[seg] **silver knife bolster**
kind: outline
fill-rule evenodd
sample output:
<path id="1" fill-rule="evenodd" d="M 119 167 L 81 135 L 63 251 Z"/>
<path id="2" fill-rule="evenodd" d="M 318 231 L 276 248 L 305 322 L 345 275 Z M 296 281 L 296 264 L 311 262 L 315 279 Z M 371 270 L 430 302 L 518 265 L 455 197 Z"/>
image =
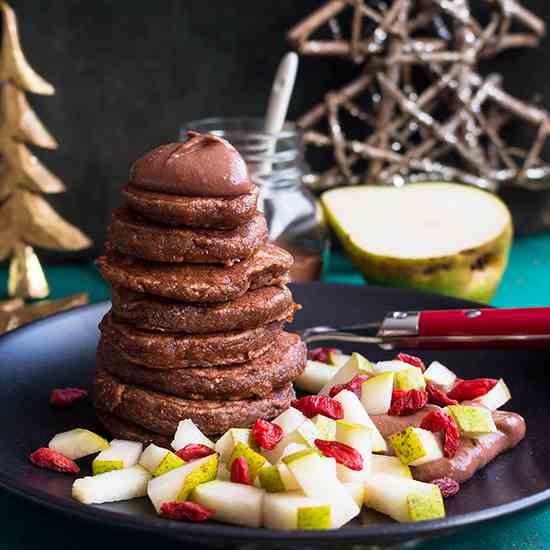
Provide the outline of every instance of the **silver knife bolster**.
<path id="1" fill-rule="evenodd" d="M 395 312 L 388 313 L 382 322 L 379 329 L 378 328 L 377 336 L 381 338 L 401 336 L 418 336 L 419 330 L 420 312 L 416 311 L 409 312 L 399 311 L 393 311 Z"/>

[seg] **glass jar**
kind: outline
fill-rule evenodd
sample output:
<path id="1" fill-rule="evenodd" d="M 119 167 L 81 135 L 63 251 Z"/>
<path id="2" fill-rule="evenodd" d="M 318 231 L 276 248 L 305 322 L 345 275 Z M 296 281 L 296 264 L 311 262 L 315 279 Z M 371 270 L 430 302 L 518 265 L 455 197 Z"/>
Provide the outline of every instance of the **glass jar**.
<path id="1" fill-rule="evenodd" d="M 226 139 L 235 146 L 247 163 L 252 179 L 259 188 L 258 208 L 265 214 L 269 231 L 269 240 L 284 248 L 293 254 L 295 261 L 290 278 L 294 281 L 305 281 L 319 279 L 324 267 L 328 263 L 329 245 L 328 233 L 320 206 L 313 196 L 302 184 L 302 176 L 307 172 L 303 155 L 303 136 L 293 123 L 287 123 L 279 134 L 268 134 L 263 130 L 264 120 L 260 118 L 240 118 L 209 118 L 186 123 L 180 132 L 180 139 L 185 141 L 187 130 L 214 134 Z"/>

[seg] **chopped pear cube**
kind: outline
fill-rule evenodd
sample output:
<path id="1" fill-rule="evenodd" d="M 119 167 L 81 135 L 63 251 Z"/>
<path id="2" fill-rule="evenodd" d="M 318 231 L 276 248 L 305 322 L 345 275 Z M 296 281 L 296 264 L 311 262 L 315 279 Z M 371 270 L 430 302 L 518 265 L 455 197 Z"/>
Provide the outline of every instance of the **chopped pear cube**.
<path id="1" fill-rule="evenodd" d="M 86 477 L 75 480 L 72 487 L 72 497 L 85 504 L 96 504 L 126 500 L 145 496 L 147 493 L 147 486 L 151 476 L 147 470 L 140 465 L 135 465 L 131 467 L 119 470 L 115 470 L 100 474 Z"/>
<path id="2" fill-rule="evenodd" d="M 442 446 L 438 436 L 427 430 L 413 427 L 409 427 L 402 431 L 391 435 L 389 439 L 395 453 L 402 463 L 411 466 L 419 466 L 439 459 L 443 457 Z"/>
<path id="3" fill-rule="evenodd" d="M 498 432 L 490 410 L 482 406 L 451 405 L 447 407 L 448 412 L 455 420 L 462 435 L 471 438 L 478 438 L 488 434 Z"/>
<path id="4" fill-rule="evenodd" d="M 344 366 L 348 362 L 351 357 L 352 356 L 344 354 L 340 351 L 329 351 L 328 356 L 328 363 L 332 366 L 339 368 Z"/>
<path id="5" fill-rule="evenodd" d="M 183 460 L 170 450 L 157 446 L 154 444 L 150 444 L 143 452 L 138 462 L 145 467 L 155 478 L 166 473 L 185 464 Z"/>
<path id="6" fill-rule="evenodd" d="M 251 430 L 244 428 L 231 428 L 225 432 L 225 433 L 216 443 L 214 448 L 220 455 L 220 459 L 224 462 L 228 462 L 235 447 L 238 442 L 241 442 L 251 447 Z"/>
<path id="7" fill-rule="evenodd" d="M 259 472 L 259 476 L 260 486 L 269 493 L 287 491 L 292 491 L 299 490 L 300 486 L 295 479 L 288 468 L 283 462 L 278 464 L 261 468 Z"/>
<path id="8" fill-rule="evenodd" d="M 371 456 L 371 476 L 382 474 L 398 477 L 402 477 L 412 479 L 412 474 L 408 465 L 403 464 L 399 458 L 395 456 L 390 456 L 375 454 Z"/>
<path id="9" fill-rule="evenodd" d="M 58 451 L 70 459 L 75 460 L 91 454 L 96 453 L 109 447 L 108 441 L 90 430 L 80 428 L 76 428 L 68 431 L 57 434 L 53 437 L 49 443 L 49 448 Z"/>
<path id="10" fill-rule="evenodd" d="M 337 477 L 342 482 L 362 482 L 370 474 L 370 470 L 372 451 L 372 438 L 371 429 L 363 425 L 349 422 L 339 419 L 336 423 L 336 441 L 350 446 L 358 451 L 362 457 L 363 461 L 363 468 L 359 471 L 352 470 L 341 464 L 337 464 Z"/>
<path id="11" fill-rule="evenodd" d="M 387 444 L 372 420 L 369 416 L 361 402 L 354 393 L 348 390 L 343 390 L 336 395 L 334 399 L 342 404 L 344 411 L 344 420 L 348 422 L 364 425 L 371 429 L 372 443 L 372 452 L 387 452 Z"/>
<path id="12" fill-rule="evenodd" d="M 364 481 L 356 482 L 347 482 L 343 483 L 344 487 L 352 497 L 359 508 L 363 508 L 362 507 L 364 503 L 365 492 L 364 485 Z"/>
<path id="13" fill-rule="evenodd" d="M 202 444 L 214 449 L 214 443 L 202 433 L 198 427 L 190 419 L 186 419 L 179 422 L 174 438 L 171 444 L 173 448 L 177 451 L 189 444 Z"/>
<path id="14" fill-rule="evenodd" d="M 143 447 L 142 443 L 133 441 L 115 439 L 110 442 L 110 447 L 100 452 L 94 459 L 92 463 L 92 470 L 94 475 L 104 473 L 109 471 L 131 467 L 138 463 Z"/>
<path id="15" fill-rule="evenodd" d="M 456 381 L 457 377 L 454 373 L 442 364 L 436 361 L 433 361 L 424 373 L 425 380 L 433 383 L 440 387 L 443 391 L 448 392 Z"/>
<path id="16" fill-rule="evenodd" d="M 284 451 L 290 443 L 295 443 L 309 447 L 314 447 L 314 440 L 320 438 L 320 434 L 316 427 L 311 420 L 306 418 L 304 422 L 291 432 L 285 435 L 273 450 L 262 450 L 263 455 L 272 463 L 277 463 L 280 459 Z"/>
<path id="17" fill-rule="evenodd" d="M 422 372 L 418 367 L 410 366 L 412 367 L 398 371 L 394 373 L 394 382 L 395 388 L 403 391 L 416 390 L 424 390 L 426 387 L 426 383 Z"/>
<path id="18" fill-rule="evenodd" d="M 365 484 L 365 505 L 374 509 L 379 512 L 387 515 L 400 522 L 410 522 L 434 519 L 445 517 L 445 511 L 440 489 L 435 485 L 401 477 L 380 474 L 368 477 Z"/>
<path id="19" fill-rule="evenodd" d="M 284 436 L 292 432 L 306 421 L 307 417 L 303 413 L 294 407 L 290 407 L 271 421 L 278 425 L 282 428 Z"/>
<path id="20" fill-rule="evenodd" d="M 286 455 L 293 454 L 293 453 L 311 448 L 311 447 L 312 446 L 298 443 L 289 443 L 283 450 L 281 456 L 278 461 L 279 464 Z"/>
<path id="21" fill-rule="evenodd" d="M 277 529 L 328 529 L 332 527 L 332 519 L 331 506 L 326 500 L 308 497 L 300 492 L 292 492 L 290 493 L 278 493 L 266 494 L 264 501 L 264 507 L 263 514 L 265 527 Z"/>
<path id="22" fill-rule="evenodd" d="M 309 393 L 318 393 L 333 377 L 340 367 L 317 361 L 308 360 L 305 368 L 301 375 L 294 381 L 295 385 L 302 390 Z"/>
<path id="23" fill-rule="evenodd" d="M 391 406 L 395 372 L 387 372 L 372 377 L 362 383 L 361 390 L 361 401 L 366 410 L 369 415 L 375 415 L 386 414 L 389 410 Z"/>
<path id="24" fill-rule="evenodd" d="M 492 411 L 497 410 L 511 399 L 511 394 L 509 389 L 502 378 L 500 379 L 496 385 L 486 394 L 475 399 L 473 401 L 482 405 Z"/>
<path id="25" fill-rule="evenodd" d="M 239 441 L 235 446 L 228 462 L 230 469 L 233 461 L 240 457 L 244 457 L 248 465 L 251 480 L 255 480 L 260 470 L 266 463 L 266 458 L 254 450 L 246 444 Z"/>
<path id="26" fill-rule="evenodd" d="M 253 486 L 225 481 L 215 480 L 197 486 L 190 495 L 190 499 L 215 511 L 213 519 L 231 524 L 252 527 L 262 527 L 262 515 L 265 491 Z"/>
<path id="27" fill-rule="evenodd" d="M 409 368 L 412 366 L 410 364 L 399 360 L 391 360 L 387 361 L 380 361 L 374 364 L 374 373 L 378 375 L 387 372 L 392 372 L 396 373 Z"/>
<path id="28" fill-rule="evenodd" d="M 363 374 L 374 375 L 374 370 L 373 365 L 363 356 L 357 353 L 353 353 L 349 360 L 334 375 L 324 386 L 319 393 L 323 395 L 328 395 L 332 387 L 336 385 L 347 383 L 358 375 Z"/>
<path id="29" fill-rule="evenodd" d="M 336 433 L 336 425 L 335 420 L 319 414 L 311 418 L 311 422 L 314 424 L 317 429 L 320 438 L 326 440 L 334 440 Z"/>
<path id="30" fill-rule="evenodd" d="M 286 456 L 283 460 L 307 497 L 322 499 L 331 506 L 332 511 L 331 522 L 333 527 L 340 527 L 348 522 L 359 513 L 360 509 L 348 492 L 338 480 L 335 475 L 330 475 L 327 467 L 317 452 L 312 449 Z"/>
<path id="31" fill-rule="evenodd" d="M 193 489 L 198 485 L 212 480 L 216 478 L 218 467 L 218 455 L 214 454 L 203 458 L 192 461 L 169 472 L 152 479 L 148 484 L 147 493 L 157 512 L 159 514 L 163 503 L 179 500 L 186 500 Z"/>

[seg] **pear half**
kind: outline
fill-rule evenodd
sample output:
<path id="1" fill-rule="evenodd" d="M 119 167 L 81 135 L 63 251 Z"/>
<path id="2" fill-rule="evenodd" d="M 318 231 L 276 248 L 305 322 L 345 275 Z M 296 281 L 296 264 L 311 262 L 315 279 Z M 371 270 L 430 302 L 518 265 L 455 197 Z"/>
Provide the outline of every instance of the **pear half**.
<path id="1" fill-rule="evenodd" d="M 375 186 L 348 187 L 328 191 L 323 194 L 322 201 L 328 219 L 351 259 L 369 282 L 401 287 L 408 287 L 438 292 L 452 296 L 484 302 L 489 302 L 496 290 L 506 266 L 513 233 L 511 215 L 505 204 L 493 194 L 468 186 L 449 183 L 417 183 L 406 185 L 402 188 Z"/>

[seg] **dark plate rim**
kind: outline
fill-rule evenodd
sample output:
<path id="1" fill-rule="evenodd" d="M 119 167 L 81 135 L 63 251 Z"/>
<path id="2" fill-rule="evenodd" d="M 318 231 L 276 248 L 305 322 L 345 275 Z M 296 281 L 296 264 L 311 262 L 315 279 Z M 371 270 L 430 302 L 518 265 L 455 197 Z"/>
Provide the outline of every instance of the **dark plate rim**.
<path id="1" fill-rule="evenodd" d="M 142 516 L 132 516 L 101 508 L 101 505 L 86 505 L 67 499 L 55 496 L 36 488 L 23 486 L 6 472 L 0 469 L 0 487 L 10 493 L 31 501 L 46 508 L 86 520 L 121 528 L 132 528 L 144 532 L 161 532 L 166 535 L 182 538 L 238 539 L 242 540 L 297 541 L 312 542 L 322 540 L 328 542 L 359 540 L 393 541 L 409 537 L 422 538 L 441 535 L 460 528 L 507 517 L 539 506 L 550 502 L 550 488 L 530 496 L 497 506 L 474 512 L 447 517 L 442 519 L 417 523 L 385 523 L 364 527 L 347 527 L 335 530 L 323 530 L 301 531 L 240 527 L 217 523 L 196 524 L 171 521 L 153 516 L 144 521 Z M 59 316 L 78 316 L 90 310 L 106 308 L 109 302 L 104 301 L 77 307 L 28 324 L 0 337 L 0 345 L 14 337 L 38 325 L 52 322 Z M 316 283 L 324 286 L 339 287 L 369 288 L 382 292 L 388 291 L 410 293 L 410 289 L 389 289 L 382 287 Z M 457 307 L 488 307 L 483 304 L 450 298 L 457 301 Z M 425 292 L 417 292 L 428 297 L 433 294 Z"/>

